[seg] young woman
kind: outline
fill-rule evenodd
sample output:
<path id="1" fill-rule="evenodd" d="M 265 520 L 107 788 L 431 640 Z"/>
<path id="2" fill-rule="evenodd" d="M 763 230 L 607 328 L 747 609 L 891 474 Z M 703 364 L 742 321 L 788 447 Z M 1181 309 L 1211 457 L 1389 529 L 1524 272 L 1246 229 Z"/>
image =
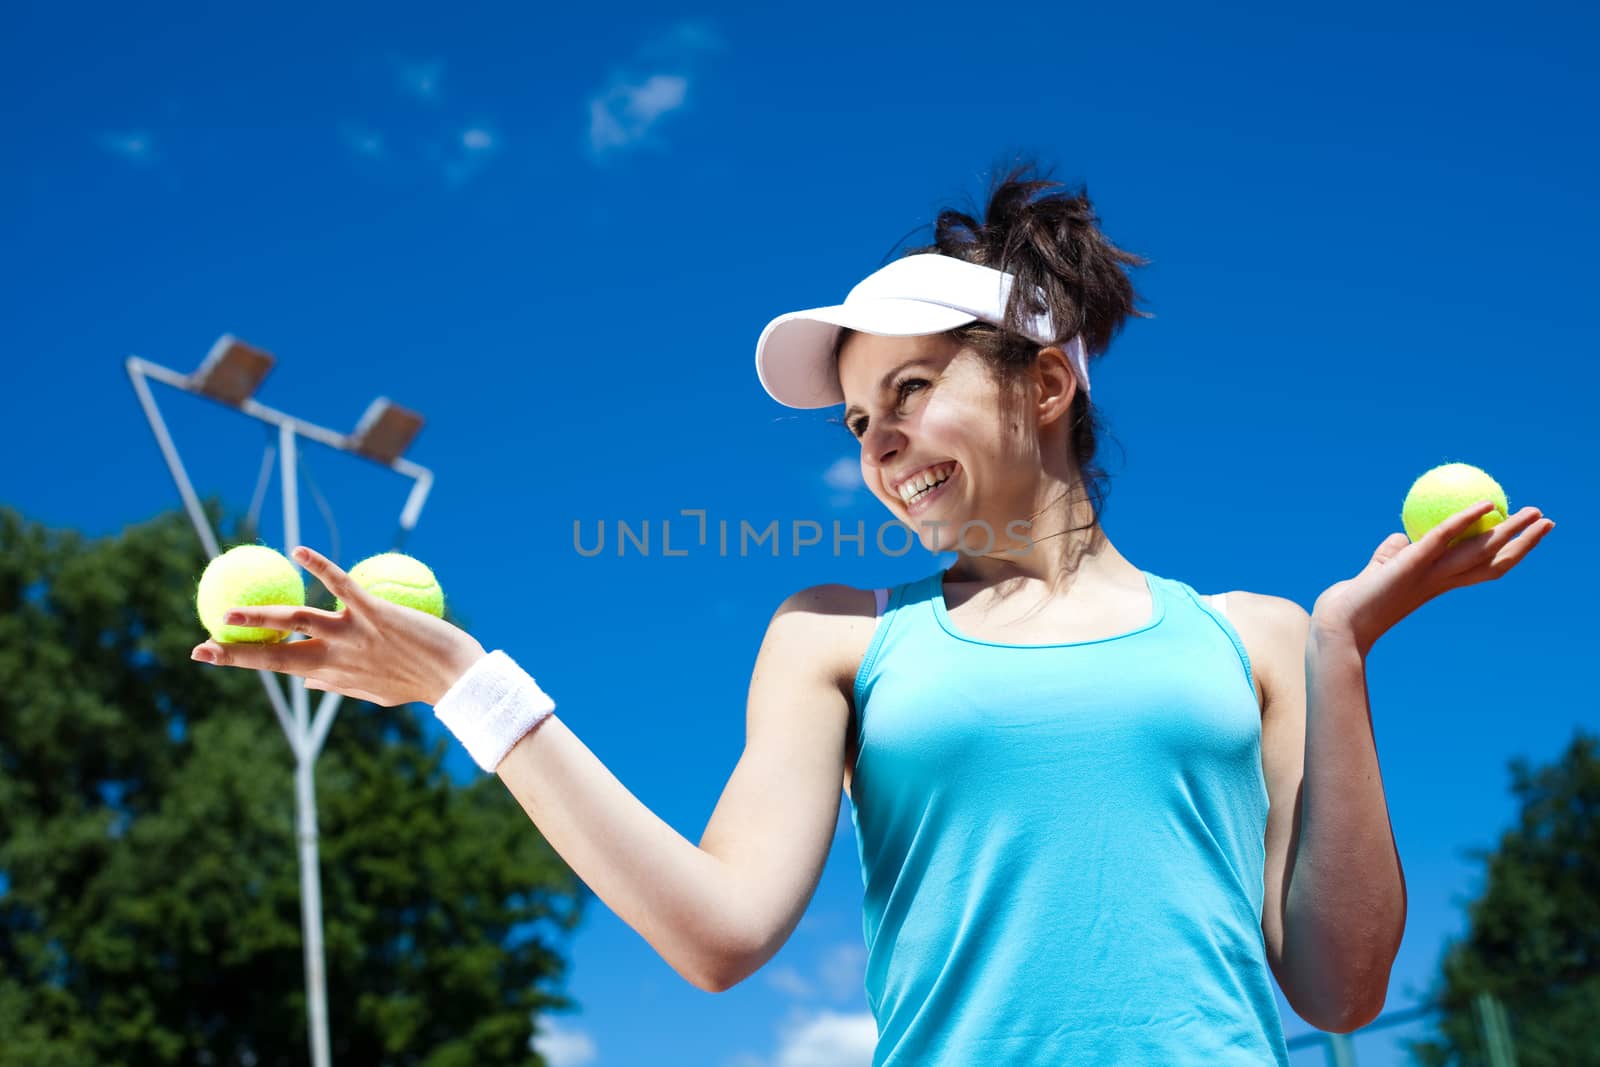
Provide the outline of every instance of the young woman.
<path id="1" fill-rule="evenodd" d="M 775 400 L 798 409 L 842 404 L 868 488 L 934 552 L 956 551 L 950 566 L 886 590 L 817 585 L 786 598 L 769 621 L 750 682 L 746 748 L 697 847 L 644 807 L 553 713 L 554 703 L 503 651 L 490 652 L 450 624 L 370 597 L 324 557 L 301 547 L 294 555 L 349 606 L 340 614 L 305 608 L 243 608 L 229 622 L 301 632 L 311 639 L 263 647 L 200 645 L 198 659 L 303 676 L 309 685 L 386 705 L 427 701 L 485 770 L 496 771 L 546 838 L 592 889 L 692 984 L 720 992 L 754 973 L 784 945 L 808 905 L 828 854 L 843 789 L 849 794 L 865 884 L 866 993 L 879 1033 L 873 1067 L 1057 1064 L 1288 1064 L 1271 978 L 1299 1015 L 1324 1030 L 1351 1031 L 1379 1013 L 1407 907 L 1369 723 L 1363 662 L 1380 634 L 1440 592 L 1503 575 L 1554 525 L 1528 507 L 1483 534 L 1448 544 L 1489 510 L 1482 504 L 1454 515 L 1417 542 L 1391 534 L 1357 576 L 1328 588 L 1309 613 L 1289 599 L 1240 591 L 1208 597 L 1124 559 L 1101 529 L 1097 433 L 1088 369 L 1136 308 L 1127 269 L 1142 262 L 1104 237 L 1088 199 L 1016 170 L 992 188 L 983 221 L 949 210 L 938 215 L 935 242 L 869 275 L 839 305 L 778 316 L 758 340 L 757 374 Z"/>

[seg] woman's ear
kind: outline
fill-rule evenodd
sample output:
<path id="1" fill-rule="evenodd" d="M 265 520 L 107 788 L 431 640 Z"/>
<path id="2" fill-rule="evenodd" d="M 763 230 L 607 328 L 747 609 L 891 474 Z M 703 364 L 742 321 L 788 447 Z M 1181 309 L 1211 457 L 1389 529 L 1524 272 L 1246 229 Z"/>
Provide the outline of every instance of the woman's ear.
<path id="1" fill-rule="evenodd" d="M 1035 383 L 1039 389 L 1036 404 L 1039 425 L 1043 426 L 1067 414 L 1076 395 L 1077 379 L 1063 350 L 1056 346 L 1049 346 L 1040 350 L 1033 366 Z"/>

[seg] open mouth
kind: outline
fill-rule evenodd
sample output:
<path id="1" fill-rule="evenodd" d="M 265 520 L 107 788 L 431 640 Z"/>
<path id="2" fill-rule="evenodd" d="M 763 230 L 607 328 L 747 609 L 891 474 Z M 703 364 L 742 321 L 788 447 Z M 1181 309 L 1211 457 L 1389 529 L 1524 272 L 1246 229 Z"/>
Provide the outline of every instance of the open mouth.
<path id="1" fill-rule="evenodd" d="M 935 503 L 945 493 L 960 470 L 959 465 L 955 465 L 944 479 L 931 485 L 905 503 L 907 515 L 916 515 L 925 511 Z"/>

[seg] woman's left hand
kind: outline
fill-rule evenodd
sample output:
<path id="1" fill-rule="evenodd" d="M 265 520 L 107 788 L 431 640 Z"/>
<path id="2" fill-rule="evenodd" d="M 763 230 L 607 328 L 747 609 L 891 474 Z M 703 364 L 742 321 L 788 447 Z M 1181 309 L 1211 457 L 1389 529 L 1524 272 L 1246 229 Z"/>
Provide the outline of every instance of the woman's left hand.
<path id="1" fill-rule="evenodd" d="M 224 618 L 227 624 L 305 633 L 309 639 L 266 644 L 203 642 L 192 651 L 193 659 L 219 665 L 266 670 L 305 677 L 307 689 L 332 691 L 387 707 L 413 702 L 436 704 L 460 676 L 486 652 L 474 638 L 450 623 L 419 610 L 390 602 L 366 591 L 331 561 L 303 546 L 293 556 L 344 604 L 344 611 L 332 612 L 305 606 L 279 605 L 243 606 L 231 609 Z"/>
<path id="2" fill-rule="evenodd" d="M 1495 506 L 1486 500 L 1450 516 L 1413 544 L 1404 533 L 1393 533 L 1379 545 L 1370 562 L 1358 575 L 1329 587 L 1316 601 L 1312 614 L 1315 626 L 1351 636 L 1364 656 L 1379 637 L 1410 613 L 1447 590 L 1499 578 L 1520 562 L 1555 524 L 1534 507 L 1526 507 L 1490 529 L 1454 544 L 1449 543 Z"/>

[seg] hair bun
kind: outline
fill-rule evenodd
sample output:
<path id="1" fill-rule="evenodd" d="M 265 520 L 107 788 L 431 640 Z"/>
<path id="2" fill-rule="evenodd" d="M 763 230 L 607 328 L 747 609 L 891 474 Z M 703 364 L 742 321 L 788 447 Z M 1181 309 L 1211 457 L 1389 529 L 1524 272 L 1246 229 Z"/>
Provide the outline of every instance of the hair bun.
<path id="1" fill-rule="evenodd" d="M 1022 283 L 1014 288 L 1007 319 L 1014 331 L 1020 331 L 1022 320 L 1047 310 L 1065 340 L 1081 332 L 1090 355 L 1103 354 L 1129 317 L 1151 317 L 1136 307 L 1140 300 L 1127 270 L 1148 264 L 1147 259 L 1119 248 L 1104 235 L 1085 187 L 1074 192 L 1040 172 L 1033 161 L 1014 165 L 991 184 L 982 222 L 963 210 L 943 209 L 936 216 L 934 245 L 906 251 L 905 255 L 933 252 L 1008 271 Z M 1048 308 L 1030 307 L 1035 287 L 1047 296 Z"/>

